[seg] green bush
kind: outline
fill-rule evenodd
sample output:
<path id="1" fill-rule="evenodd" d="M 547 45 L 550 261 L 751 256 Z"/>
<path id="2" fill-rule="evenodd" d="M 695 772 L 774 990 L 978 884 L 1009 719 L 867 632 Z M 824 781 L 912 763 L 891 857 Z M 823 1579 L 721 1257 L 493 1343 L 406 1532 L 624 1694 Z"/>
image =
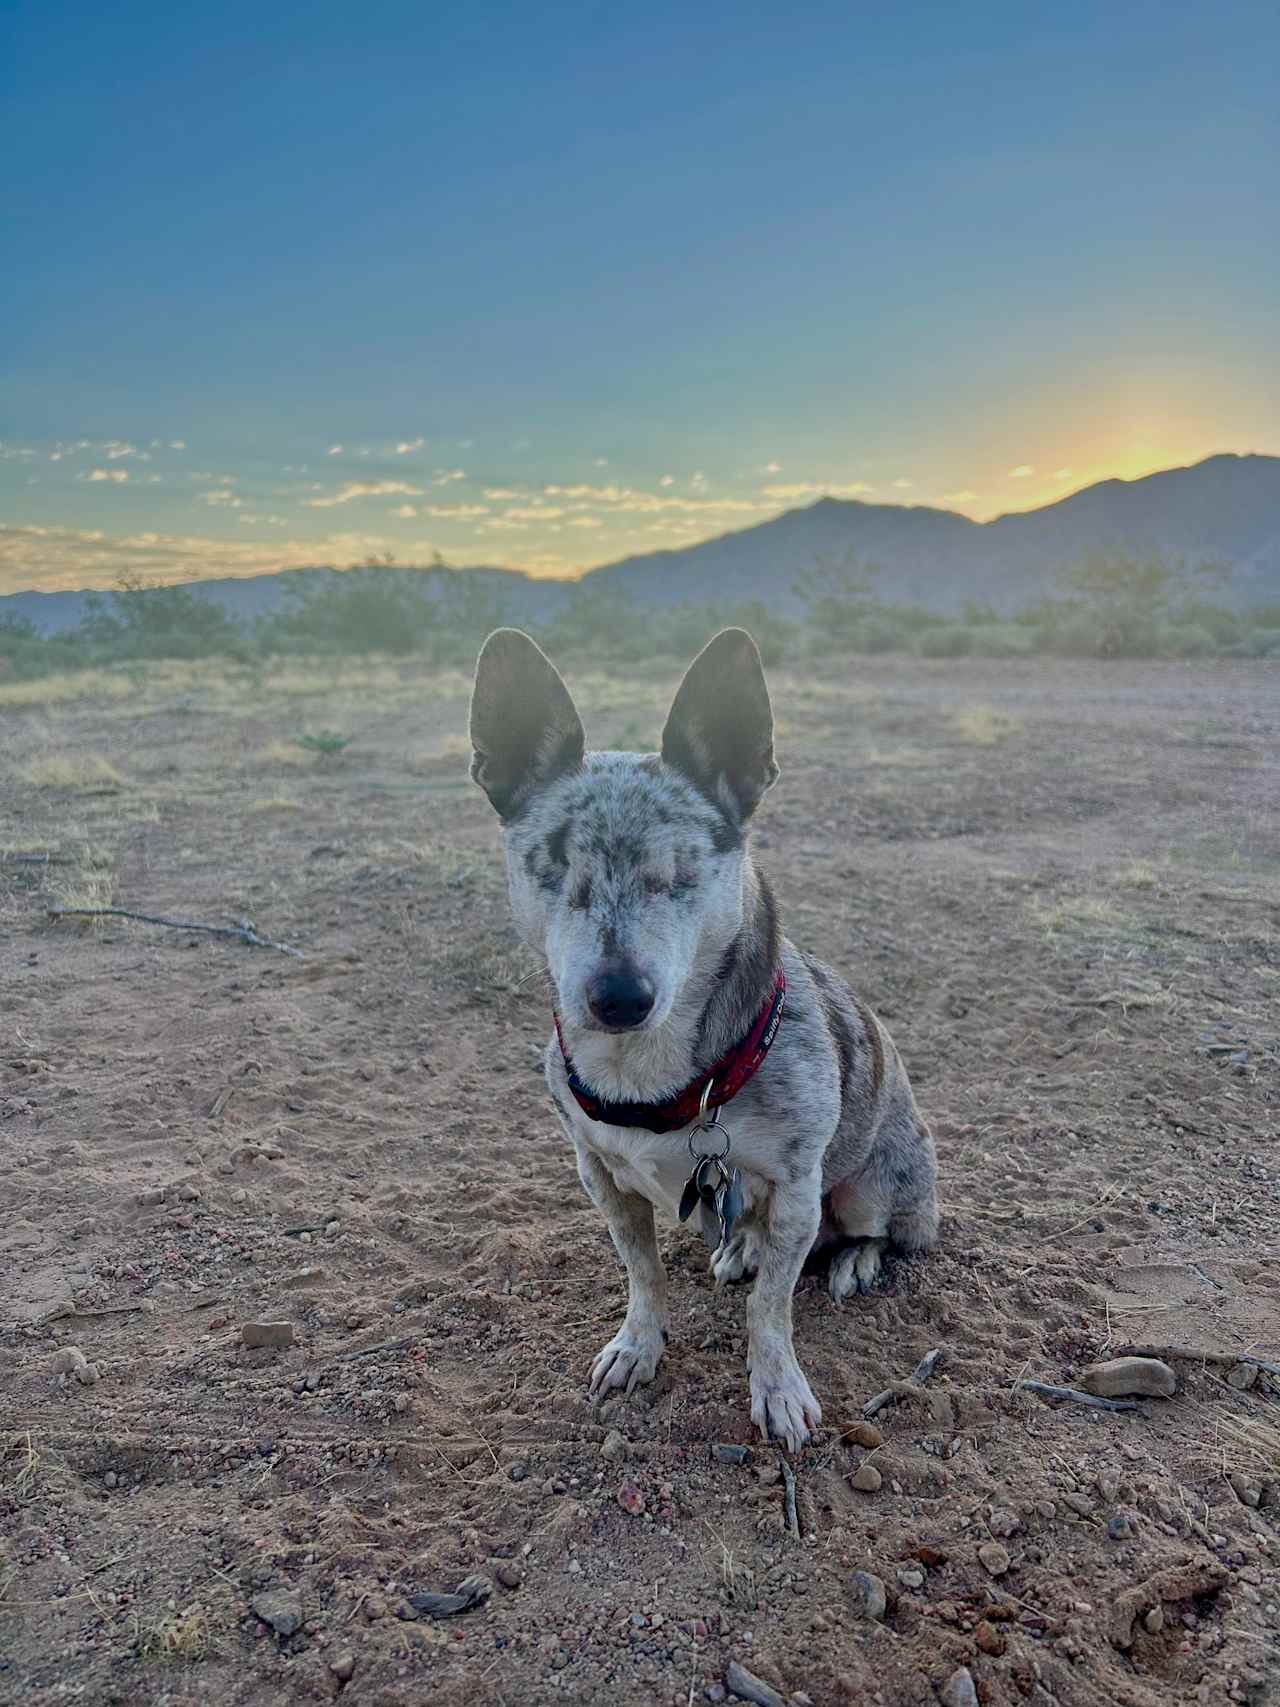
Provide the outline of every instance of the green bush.
<path id="1" fill-rule="evenodd" d="M 164 658 L 190 659 L 216 655 L 245 655 L 251 647 L 245 627 L 205 596 L 186 585 L 151 586 L 125 575 L 110 594 L 89 593 L 85 601 L 86 612 L 79 628 L 79 640 L 99 658 L 111 661 L 152 660 Z"/>
<path id="2" fill-rule="evenodd" d="M 919 633 L 916 643 L 918 655 L 925 658 L 951 658 L 972 655 L 975 631 L 962 624 L 956 623 L 926 629 Z"/>
<path id="3" fill-rule="evenodd" d="M 1220 648 L 1213 635 L 1207 628 L 1198 624 L 1181 622 L 1162 626 L 1157 635 L 1158 655 L 1169 658 L 1203 658 L 1218 655 Z"/>
<path id="4" fill-rule="evenodd" d="M 970 649 L 973 655 L 996 658 L 1028 657 L 1034 649 L 1035 633 L 1012 622 L 993 621 L 969 626 L 971 644 Z"/>

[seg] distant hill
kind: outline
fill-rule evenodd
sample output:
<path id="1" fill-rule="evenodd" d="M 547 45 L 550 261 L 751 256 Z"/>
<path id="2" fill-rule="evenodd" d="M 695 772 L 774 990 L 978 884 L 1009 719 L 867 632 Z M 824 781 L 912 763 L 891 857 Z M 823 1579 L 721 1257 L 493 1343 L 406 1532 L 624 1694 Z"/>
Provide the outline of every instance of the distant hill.
<path id="1" fill-rule="evenodd" d="M 1106 480 L 1042 508 L 978 523 L 952 511 L 827 499 L 685 549 L 631 557 L 590 572 L 590 583 L 624 589 L 640 604 L 760 601 L 778 610 L 796 608 L 795 579 L 820 562 L 852 559 L 880 566 L 878 594 L 887 601 L 919 603 L 940 612 L 955 612 L 967 600 L 986 602 L 1005 612 L 1021 608 L 1055 586 L 1057 572 L 1095 551 L 1153 552 L 1191 566 L 1211 560 L 1232 570 L 1219 599 L 1239 607 L 1280 601 L 1280 457 L 1228 454 L 1133 481 Z M 278 609 L 291 578 L 333 572 L 319 568 L 201 583 L 202 592 L 238 617 L 251 618 Z M 542 580 L 499 568 L 467 569 L 506 590 L 514 621 L 547 616 L 571 594 L 574 583 Z M 25 593 L 0 597 L 0 616 L 26 617 L 47 633 L 77 627 L 83 607 L 83 593 Z"/>

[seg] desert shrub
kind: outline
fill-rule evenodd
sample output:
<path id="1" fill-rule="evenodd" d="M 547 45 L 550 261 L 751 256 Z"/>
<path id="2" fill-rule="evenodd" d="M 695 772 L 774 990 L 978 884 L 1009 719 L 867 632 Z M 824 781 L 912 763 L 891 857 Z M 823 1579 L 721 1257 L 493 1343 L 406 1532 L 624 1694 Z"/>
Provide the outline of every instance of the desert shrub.
<path id="1" fill-rule="evenodd" d="M 916 638 L 916 649 L 919 656 L 927 658 L 951 658 L 971 655 L 974 648 L 974 635 L 976 631 L 961 623 L 952 623 L 923 629 Z"/>
<path id="2" fill-rule="evenodd" d="M 86 595 L 85 612 L 78 633 L 79 640 L 99 661 L 130 661 L 201 658 L 216 655 L 244 655 L 251 649 L 246 629 L 226 611 L 187 585 L 152 586 L 132 576 L 122 576 L 112 593 Z"/>
<path id="3" fill-rule="evenodd" d="M 1160 628 L 1157 635 L 1157 656 L 1171 658 L 1199 658 L 1215 656 L 1221 650 L 1212 633 L 1200 624 L 1180 622 L 1164 625 Z"/>
<path id="4" fill-rule="evenodd" d="M 1034 649 L 1034 632 L 1011 622 L 992 621 L 967 626 L 971 641 L 970 649 L 973 655 L 995 658 L 1028 657 Z"/>
<path id="5" fill-rule="evenodd" d="M 353 569 L 290 577 L 284 588 L 285 609 L 261 622 L 258 637 L 265 650 L 318 654 L 383 652 L 401 655 L 423 650 L 437 629 L 438 613 L 426 579 L 431 571 L 399 569 L 387 564 L 369 564 Z"/>

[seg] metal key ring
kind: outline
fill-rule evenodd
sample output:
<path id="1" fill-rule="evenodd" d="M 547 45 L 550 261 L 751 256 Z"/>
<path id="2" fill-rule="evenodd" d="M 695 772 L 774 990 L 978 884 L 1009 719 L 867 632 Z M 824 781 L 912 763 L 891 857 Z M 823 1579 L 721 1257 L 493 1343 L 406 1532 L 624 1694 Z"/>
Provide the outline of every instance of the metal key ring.
<path id="1" fill-rule="evenodd" d="M 709 1079 L 701 1096 L 698 1118 L 688 1137 L 688 1148 L 690 1156 L 696 1161 L 707 1157 L 720 1161 L 728 1156 L 731 1145 L 731 1136 L 727 1128 L 721 1124 L 719 1107 L 707 1112 L 709 1100 L 715 1079 Z M 696 1150 L 693 1143 L 701 1134 L 714 1132 L 723 1136 L 723 1148 L 716 1151 Z"/>

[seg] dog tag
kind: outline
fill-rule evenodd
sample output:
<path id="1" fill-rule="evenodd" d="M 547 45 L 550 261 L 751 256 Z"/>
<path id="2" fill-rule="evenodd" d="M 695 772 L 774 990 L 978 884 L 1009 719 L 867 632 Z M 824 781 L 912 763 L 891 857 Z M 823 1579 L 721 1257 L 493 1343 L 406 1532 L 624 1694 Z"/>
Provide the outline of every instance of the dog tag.
<path id="1" fill-rule="evenodd" d="M 734 1167 L 716 1195 L 716 1212 L 720 1223 L 722 1244 L 728 1244 L 734 1225 L 742 1214 L 744 1200 L 739 1169 Z"/>
<path id="2" fill-rule="evenodd" d="M 678 1215 L 680 1222 L 685 1222 L 702 1199 L 697 1181 L 698 1171 L 696 1167 L 684 1186 L 679 1206 Z"/>

